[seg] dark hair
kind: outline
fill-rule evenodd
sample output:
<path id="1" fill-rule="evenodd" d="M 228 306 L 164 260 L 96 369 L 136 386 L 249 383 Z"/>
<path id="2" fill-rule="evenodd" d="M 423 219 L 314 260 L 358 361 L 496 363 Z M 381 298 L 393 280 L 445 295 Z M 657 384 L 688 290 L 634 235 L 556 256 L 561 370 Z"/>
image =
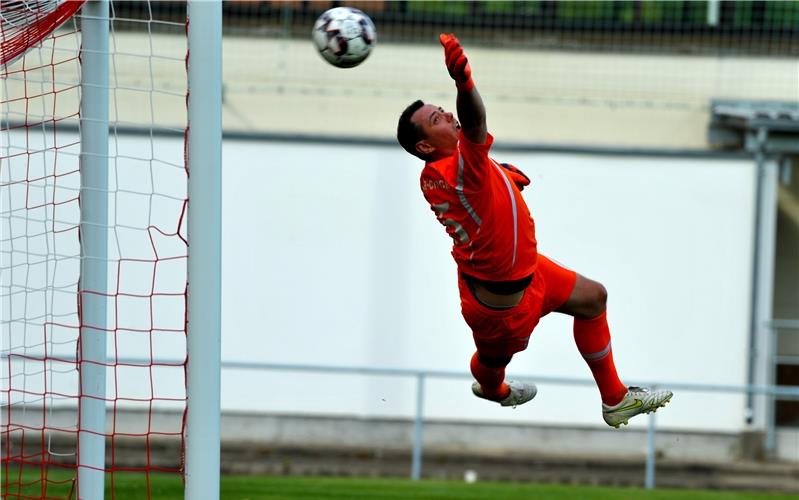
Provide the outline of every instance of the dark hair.
<path id="1" fill-rule="evenodd" d="M 397 129 L 397 139 L 400 145 L 409 153 L 421 159 L 426 161 L 430 159 L 428 155 L 425 155 L 416 150 L 416 146 L 417 142 L 425 138 L 423 131 L 419 126 L 411 121 L 412 115 L 425 104 L 422 100 L 417 100 L 412 103 L 404 110 L 399 119 Z"/>

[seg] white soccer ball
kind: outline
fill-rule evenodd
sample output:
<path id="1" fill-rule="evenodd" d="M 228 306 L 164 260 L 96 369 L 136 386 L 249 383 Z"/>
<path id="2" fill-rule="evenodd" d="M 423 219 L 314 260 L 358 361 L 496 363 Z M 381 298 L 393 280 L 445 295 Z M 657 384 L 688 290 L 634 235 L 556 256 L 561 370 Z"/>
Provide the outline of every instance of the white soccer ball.
<path id="1" fill-rule="evenodd" d="M 314 44 L 322 57 L 332 65 L 342 68 L 350 68 L 358 65 L 368 57 L 376 43 L 376 29 L 371 19 L 360 10 L 349 7 L 335 7 L 324 12 L 315 22 L 312 32 L 312 37 Z"/>

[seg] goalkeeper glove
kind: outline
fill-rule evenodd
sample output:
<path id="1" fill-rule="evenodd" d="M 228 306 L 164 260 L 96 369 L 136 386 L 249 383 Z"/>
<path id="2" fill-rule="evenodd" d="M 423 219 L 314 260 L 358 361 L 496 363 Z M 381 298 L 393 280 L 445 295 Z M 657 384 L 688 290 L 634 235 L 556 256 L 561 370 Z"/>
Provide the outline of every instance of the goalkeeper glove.
<path id="1" fill-rule="evenodd" d="M 514 166 L 510 164 L 506 163 L 499 164 L 506 170 L 507 170 L 511 179 L 516 185 L 519 190 L 522 191 L 524 187 L 530 184 L 530 180 L 521 170 Z"/>
<path id="2" fill-rule="evenodd" d="M 440 42 L 444 48 L 445 56 L 445 63 L 451 77 L 456 83 L 457 89 L 461 91 L 471 91 L 475 86 L 471 76 L 471 69 L 466 56 L 464 53 L 459 41 L 453 34 L 446 34 L 442 33 L 439 37 Z"/>

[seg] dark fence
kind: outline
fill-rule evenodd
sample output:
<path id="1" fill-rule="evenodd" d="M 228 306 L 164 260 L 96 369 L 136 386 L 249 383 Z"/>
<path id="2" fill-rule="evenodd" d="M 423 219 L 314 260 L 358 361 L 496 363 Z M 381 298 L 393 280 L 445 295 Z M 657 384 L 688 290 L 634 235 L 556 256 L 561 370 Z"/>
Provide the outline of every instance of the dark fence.
<path id="1" fill-rule="evenodd" d="M 799 1 L 576 1 L 487 1 L 225 1 L 223 5 L 225 30 L 228 34 L 285 37 L 307 37 L 316 17 L 331 6 L 346 5 L 363 9 L 378 26 L 381 41 L 410 43 L 430 40 L 430 35 L 442 31 L 454 31 L 478 44 L 572 50 L 585 49 L 633 53 L 663 52 L 742 55 L 747 54 L 786 56 L 799 55 Z M 118 18 L 176 20 L 185 13 L 185 2 L 115 2 L 113 7 Z M 125 21 L 116 21 L 117 29 L 126 29 Z"/>

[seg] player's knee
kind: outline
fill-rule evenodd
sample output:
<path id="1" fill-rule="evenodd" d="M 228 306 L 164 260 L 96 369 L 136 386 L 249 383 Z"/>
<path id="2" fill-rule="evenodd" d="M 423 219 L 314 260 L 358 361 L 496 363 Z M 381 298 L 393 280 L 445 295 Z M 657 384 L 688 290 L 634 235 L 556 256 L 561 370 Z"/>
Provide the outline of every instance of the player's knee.
<path id="1" fill-rule="evenodd" d="M 502 368 L 508 365 L 513 357 L 508 356 L 506 357 L 501 357 L 487 356 L 481 353 L 478 353 L 478 358 L 480 363 L 490 368 Z"/>
<path id="2" fill-rule="evenodd" d="M 600 283 L 596 282 L 592 282 L 591 289 L 589 295 L 590 298 L 589 303 L 589 310 L 590 308 L 589 317 L 595 317 L 601 315 L 606 309 L 608 294 L 607 289 Z"/>

